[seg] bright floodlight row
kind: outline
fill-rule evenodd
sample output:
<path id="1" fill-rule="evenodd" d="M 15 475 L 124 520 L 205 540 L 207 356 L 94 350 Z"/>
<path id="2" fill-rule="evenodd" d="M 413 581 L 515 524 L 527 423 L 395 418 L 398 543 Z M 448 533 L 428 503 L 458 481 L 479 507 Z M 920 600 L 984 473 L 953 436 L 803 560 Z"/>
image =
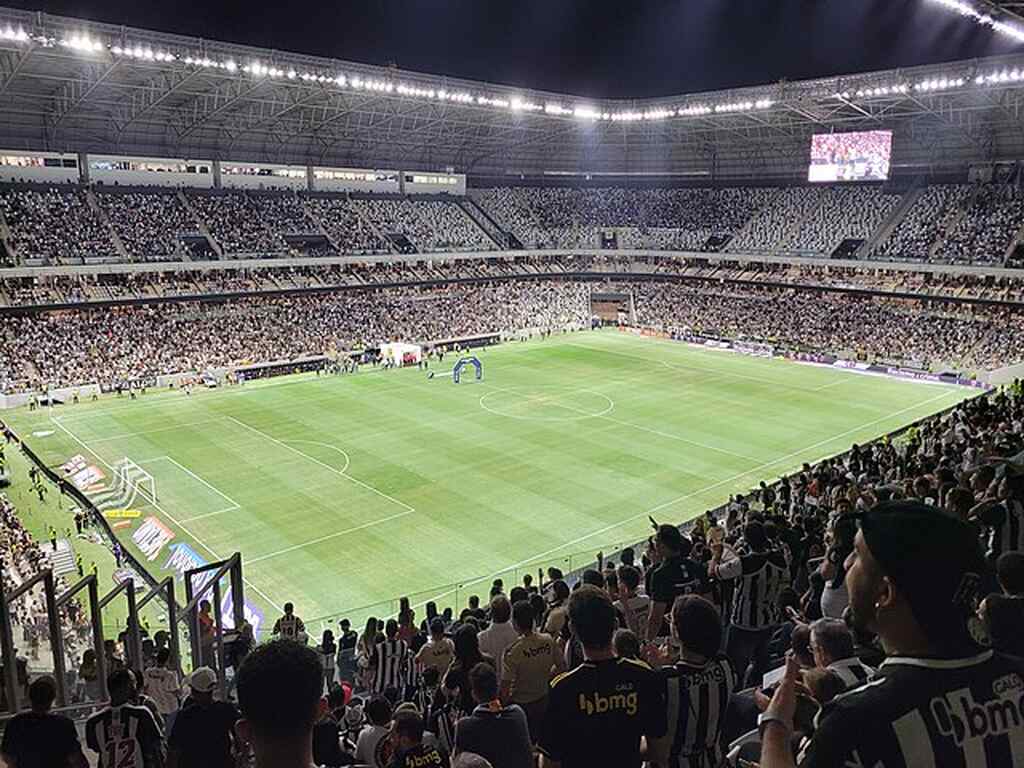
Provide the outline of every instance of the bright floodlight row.
<path id="1" fill-rule="evenodd" d="M 35 43 L 44 47 L 60 46 L 86 55 L 107 52 L 114 56 L 154 62 L 180 62 L 186 65 L 235 73 L 241 71 L 254 78 L 300 80 L 356 90 L 400 95 L 404 97 L 492 107 L 519 112 L 535 113 L 593 121 L 625 122 L 659 120 L 675 117 L 698 117 L 713 114 L 740 113 L 771 108 L 775 102 L 770 98 L 724 103 L 692 103 L 673 108 L 659 107 L 640 110 L 607 111 L 586 105 L 569 105 L 552 101 L 540 103 L 521 97 L 507 98 L 436 88 L 357 75 L 283 69 L 255 60 L 243 65 L 231 59 L 214 59 L 207 55 L 183 55 L 145 45 L 108 45 L 83 33 L 75 33 L 62 40 L 28 33 L 21 27 L 15 28 L 9 24 L 0 28 L 0 39 L 23 43 Z M 867 98 L 904 95 L 912 90 L 921 93 L 945 91 L 964 87 L 968 82 L 962 75 L 927 78 L 917 82 L 892 83 L 833 94 L 836 99 Z M 973 82 L 978 85 L 996 85 L 1024 80 L 1019 69 L 976 75 Z M 934 0 L 977 19 L 991 18 L 976 13 L 959 0 Z M 1002 31 L 1001 22 L 993 21 L 992 26 Z M 1020 32 L 1020 39 L 1024 42 L 1024 32 Z"/>
<path id="2" fill-rule="evenodd" d="M 987 26 L 1020 42 L 1024 42 L 1024 28 L 995 19 L 990 14 L 963 0 L 932 0 L 932 1 L 973 20 L 980 25 Z"/>

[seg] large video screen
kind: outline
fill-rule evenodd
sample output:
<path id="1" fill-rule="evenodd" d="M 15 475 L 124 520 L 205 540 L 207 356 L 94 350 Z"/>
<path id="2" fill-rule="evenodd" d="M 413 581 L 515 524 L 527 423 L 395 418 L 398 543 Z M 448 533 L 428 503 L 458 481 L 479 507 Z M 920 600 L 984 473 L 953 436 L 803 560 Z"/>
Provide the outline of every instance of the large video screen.
<path id="1" fill-rule="evenodd" d="M 872 131 L 868 132 L 821 134 L 813 135 L 808 180 L 812 182 L 878 181 L 888 180 L 889 175 L 892 140 L 892 131 Z"/>

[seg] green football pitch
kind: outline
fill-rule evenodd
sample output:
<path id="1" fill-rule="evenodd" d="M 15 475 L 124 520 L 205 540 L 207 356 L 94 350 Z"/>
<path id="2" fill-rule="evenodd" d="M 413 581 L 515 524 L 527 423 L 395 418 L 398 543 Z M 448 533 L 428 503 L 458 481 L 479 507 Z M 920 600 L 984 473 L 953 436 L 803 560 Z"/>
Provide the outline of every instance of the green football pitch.
<path id="1" fill-rule="evenodd" d="M 494 577 L 510 586 L 541 567 L 574 568 L 647 535 L 650 515 L 660 522 L 688 520 L 736 493 L 950 406 L 973 393 L 968 389 L 859 375 L 827 368 L 741 356 L 607 330 L 569 334 L 482 350 L 483 381 L 465 375 L 461 384 L 412 369 L 317 377 L 303 374 L 216 390 L 151 392 L 134 401 L 114 398 L 31 413 L 23 409 L 4 416 L 51 466 L 80 455 L 106 473 L 127 456 L 154 476 L 157 493 L 155 504 L 139 494 L 132 505 L 138 516 L 113 519 L 123 542 L 160 578 L 179 567 L 242 552 L 248 599 L 271 623 L 281 604 L 290 600 L 314 633 L 344 615 L 359 623 L 368 615 L 394 614 L 399 596 L 462 608 L 469 594 L 485 596 Z M 142 525 L 165 533 L 143 553 L 135 543 Z"/>

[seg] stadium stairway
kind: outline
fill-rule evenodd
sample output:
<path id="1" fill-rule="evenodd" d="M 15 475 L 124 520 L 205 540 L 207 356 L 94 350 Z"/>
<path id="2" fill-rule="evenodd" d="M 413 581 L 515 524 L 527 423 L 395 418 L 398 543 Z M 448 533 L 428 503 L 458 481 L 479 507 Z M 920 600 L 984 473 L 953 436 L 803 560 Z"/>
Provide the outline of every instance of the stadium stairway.
<path id="1" fill-rule="evenodd" d="M 1002 265 L 1009 265 L 1010 262 L 1018 248 L 1024 241 L 1024 221 L 1022 225 L 1010 242 L 1001 260 Z"/>
<path id="2" fill-rule="evenodd" d="M 929 249 L 928 260 L 934 261 L 937 255 L 945 244 L 949 236 L 955 232 L 959 224 L 967 215 L 982 189 L 981 185 L 977 185 L 968 195 L 951 209 L 944 211 L 942 215 L 942 222 L 939 227 L 940 235 Z"/>
<path id="3" fill-rule="evenodd" d="M 489 215 L 486 211 L 471 198 L 467 196 L 458 200 L 457 204 L 466 214 L 484 233 L 498 249 L 503 250 L 507 249 L 508 236 Z"/>
<path id="4" fill-rule="evenodd" d="M 217 255 L 218 259 L 223 259 L 224 255 L 223 250 L 220 245 L 213 237 L 205 223 L 196 211 L 191 205 L 187 197 L 180 188 L 177 192 L 178 199 L 192 217 L 196 223 L 198 231 L 203 235 L 213 252 Z"/>
<path id="5" fill-rule="evenodd" d="M 74 552 L 69 539 L 57 539 L 57 551 L 54 552 L 49 542 L 44 542 L 42 546 L 45 555 L 55 576 L 60 576 L 77 571 Z"/>
<path id="6" fill-rule="evenodd" d="M 91 189 L 87 189 L 85 193 L 86 200 L 89 207 L 96 215 L 107 230 L 117 253 L 122 261 L 129 262 L 132 258 L 105 211 L 97 199 L 95 194 Z"/>
<path id="7" fill-rule="evenodd" d="M 11 233 L 4 214 L 0 210 L 0 244 L 12 258 L 14 264 L 18 265 L 18 255 L 11 239 Z"/>
<path id="8" fill-rule="evenodd" d="M 855 258 L 869 258 L 871 253 L 888 240 L 892 233 L 924 192 L 925 187 L 915 181 L 914 185 L 903 195 L 900 202 L 893 210 L 888 217 L 869 239 L 858 249 Z"/>

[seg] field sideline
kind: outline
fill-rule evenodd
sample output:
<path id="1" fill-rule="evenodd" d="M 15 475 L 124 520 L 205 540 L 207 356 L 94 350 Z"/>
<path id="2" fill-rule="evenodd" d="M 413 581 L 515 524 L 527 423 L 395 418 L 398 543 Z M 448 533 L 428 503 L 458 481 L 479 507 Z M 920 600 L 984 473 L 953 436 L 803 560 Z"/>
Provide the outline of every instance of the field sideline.
<path id="1" fill-rule="evenodd" d="M 158 503 L 135 499 L 140 516 L 121 522 L 120 537 L 157 575 L 192 559 L 210 561 L 241 550 L 252 606 L 271 622 L 280 605 L 291 600 L 314 632 L 344 614 L 357 623 L 370 614 L 392 613 L 399 595 L 461 606 L 472 592 L 486 597 L 491 578 L 503 577 L 507 585 L 542 566 L 576 567 L 593 559 L 594 553 L 637 541 L 649 530 L 648 514 L 665 521 L 685 521 L 737 492 L 951 406 L 975 392 L 962 388 L 889 379 L 712 351 L 605 330 L 562 335 L 480 351 L 485 380 L 457 385 L 416 370 L 370 371 L 347 377 L 300 375 L 186 396 L 179 392 L 150 393 L 136 402 L 111 398 L 42 412 L 14 411 L 4 417 L 52 466 L 80 453 L 109 475 L 110 466 L 127 455 L 157 479 Z M 130 537 L 148 522 L 173 536 L 147 558 Z"/>

